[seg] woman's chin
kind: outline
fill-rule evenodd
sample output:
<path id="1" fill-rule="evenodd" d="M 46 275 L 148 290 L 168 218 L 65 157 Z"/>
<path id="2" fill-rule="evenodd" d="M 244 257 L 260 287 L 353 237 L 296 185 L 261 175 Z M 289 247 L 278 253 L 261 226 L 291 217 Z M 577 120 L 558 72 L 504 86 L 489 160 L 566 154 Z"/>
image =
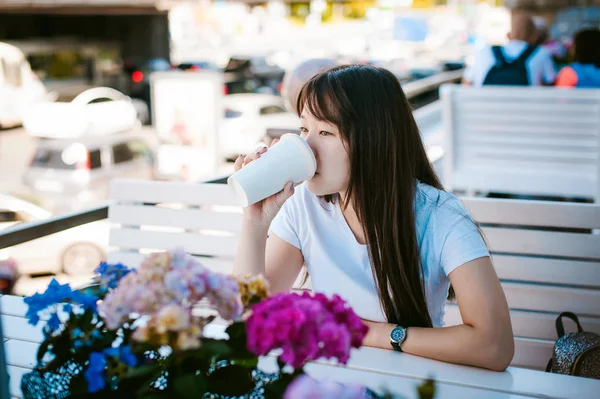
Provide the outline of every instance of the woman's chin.
<path id="1" fill-rule="evenodd" d="M 318 174 L 306 182 L 308 190 L 313 194 L 317 196 L 321 196 L 330 195 L 337 193 L 338 191 L 332 190 L 324 185 L 320 180 Z"/>

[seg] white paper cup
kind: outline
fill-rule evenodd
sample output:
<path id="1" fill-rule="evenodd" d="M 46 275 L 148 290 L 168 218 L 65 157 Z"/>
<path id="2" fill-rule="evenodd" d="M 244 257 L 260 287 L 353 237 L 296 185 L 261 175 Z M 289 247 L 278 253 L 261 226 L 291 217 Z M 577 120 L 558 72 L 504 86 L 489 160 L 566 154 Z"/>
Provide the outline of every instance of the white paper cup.
<path id="1" fill-rule="evenodd" d="M 229 177 L 227 181 L 229 186 L 234 190 L 241 206 L 247 207 L 268 197 L 282 190 L 287 182 L 291 181 L 295 184 L 312 178 L 316 170 L 316 159 L 309 145 L 303 138 L 296 134 L 289 133 L 281 136 L 280 140 L 257 159 L 247 165 Z"/>

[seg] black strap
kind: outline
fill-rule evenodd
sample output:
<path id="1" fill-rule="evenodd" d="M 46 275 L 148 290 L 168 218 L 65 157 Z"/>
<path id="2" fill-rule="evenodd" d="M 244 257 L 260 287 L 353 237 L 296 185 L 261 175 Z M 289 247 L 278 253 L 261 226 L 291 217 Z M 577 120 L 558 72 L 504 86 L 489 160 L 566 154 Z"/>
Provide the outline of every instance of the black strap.
<path id="1" fill-rule="evenodd" d="M 514 60 L 513 63 L 522 64 L 524 64 L 527 60 L 537 48 L 537 46 L 528 46 L 519 56 L 519 57 Z"/>
<path id="2" fill-rule="evenodd" d="M 579 321 L 577 316 L 574 313 L 570 312 L 563 312 L 557 317 L 556 322 L 556 328 L 558 336 L 558 338 L 560 338 L 565 335 L 565 332 L 562 317 L 566 317 L 570 319 L 576 323 L 578 330 L 578 332 L 583 332 L 583 329 Z"/>
<path id="3" fill-rule="evenodd" d="M 501 46 L 493 46 L 492 49 L 494 55 L 496 60 L 496 63 L 500 66 L 505 65 L 507 62 L 505 57 L 504 56 Z"/>

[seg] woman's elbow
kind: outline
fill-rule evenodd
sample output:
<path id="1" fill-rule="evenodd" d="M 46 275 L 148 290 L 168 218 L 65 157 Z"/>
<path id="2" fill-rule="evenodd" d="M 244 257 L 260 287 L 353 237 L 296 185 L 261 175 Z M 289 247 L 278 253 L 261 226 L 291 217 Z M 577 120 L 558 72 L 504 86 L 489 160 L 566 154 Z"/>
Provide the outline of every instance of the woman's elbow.
<path id="1" fill-rule="evenodd" d="M 512 333 L 501 336 L 497 336 L 489 340 L 487 352 L 487 363 L 485 367 L 494 371 L 504 371 L 510 364 L 514 355 L 514 338 Z"/>

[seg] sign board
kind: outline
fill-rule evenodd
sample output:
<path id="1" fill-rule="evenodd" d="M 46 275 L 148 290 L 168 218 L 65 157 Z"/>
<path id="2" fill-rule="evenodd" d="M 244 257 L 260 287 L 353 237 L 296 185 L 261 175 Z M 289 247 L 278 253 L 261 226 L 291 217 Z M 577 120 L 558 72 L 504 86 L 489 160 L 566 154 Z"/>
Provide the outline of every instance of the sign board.
<path id="1" fill-rule="evenodd" d="M 152 73 L 150 78 L 153 121 L 154 129 L 160 141 L 158 153 L 158 172 L 164 177 L 179 178 L 194 180 L 216 176 L 220 159 L 218 137 L 219 127 L 222 117 L 223 73 L 212 71 L 170 71 Z"/>

